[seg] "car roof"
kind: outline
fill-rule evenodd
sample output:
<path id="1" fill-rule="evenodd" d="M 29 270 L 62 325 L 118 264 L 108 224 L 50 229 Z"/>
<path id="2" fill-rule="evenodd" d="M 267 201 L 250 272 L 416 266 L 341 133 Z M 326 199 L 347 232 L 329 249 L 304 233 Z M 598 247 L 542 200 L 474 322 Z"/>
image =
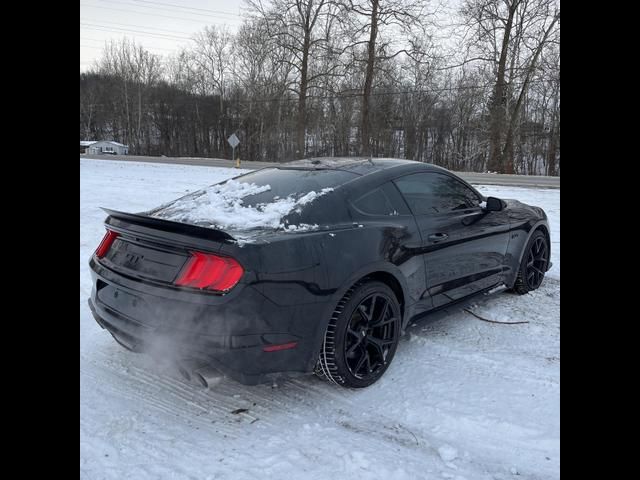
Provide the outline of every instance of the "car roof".
<path id="1" fill-rule="evenodd" d="M 329 169 L 342 170 L 361 175 L 366 175 L 391 169 L 414 170 L 427 170 L 442 171 L 442 168 L 432 164 L 403 159 L 391 158 L 349 157 L 317 157 L 288 162 L 281 164 L 276 168 L 289 169 Z"/>

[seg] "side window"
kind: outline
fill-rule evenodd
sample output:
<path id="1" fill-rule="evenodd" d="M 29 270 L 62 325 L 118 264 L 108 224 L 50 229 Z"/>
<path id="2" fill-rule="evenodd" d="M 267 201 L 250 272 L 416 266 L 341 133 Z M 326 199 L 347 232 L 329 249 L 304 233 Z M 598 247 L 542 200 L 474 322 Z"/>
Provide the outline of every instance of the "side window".
<path id="1" fill-rule="evenodd" d="M 368 215 L 392 215 L 397 214 L 391 204 L 391 203 L 384 192 L 381 188 L 377 188 L 362 196 L 353 202 L 354 207 L 361 212 Z"/>
<path id="2" fill-rule="evenodd" d="M 480 199 L 476 193 L 461 182 L 447 175 L 436 173 L 419 173 L 398 178 L 394 181 L 414 214 L 434 214 L 441 213 L 478 206 Z"/>

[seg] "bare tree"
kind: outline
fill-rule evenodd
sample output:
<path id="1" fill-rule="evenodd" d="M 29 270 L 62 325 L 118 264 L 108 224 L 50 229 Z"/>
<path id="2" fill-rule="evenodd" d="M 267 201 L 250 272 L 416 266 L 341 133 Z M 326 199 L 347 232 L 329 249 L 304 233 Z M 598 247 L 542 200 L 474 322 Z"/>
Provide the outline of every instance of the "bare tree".
<path id="1" fill-rule="evenodd" d="M 196 70 L 196 77 L 201 83 L 200 87 L 203 94 L 217 95 L 219 109 L 217 131 L 213 137 L 207 133 L 207 144 L 216 143 L 216 150 L 226 151 L 226 134 L 225 123 L 226 119 L 225 110 L 225 100 L 227 81 L 227 76 L 229 72 L 233 37 L 227 29 L 210 26 L 195 36 L 195 47 L 192 53 L 192 63 Z"/>
<path id="2" fill-rule="evenodd" d="M 461 12 L 471 34 L 467 38 L 468 49 L 474 58 L 490 62 L 494 69 L 495 80 L 490 109 L 490 140 L 488 164 L 488 170 L 504 173 L 514 173 L 513 150 L 514 136 L 522 103 L 545 47 L 553 40 L 560 14 L 555 0 L 466 0 L 462 7 Z"/>
<path id="3" fill-rule="evenodd" d="M 236 55 L 234 77 L 237 81 L 235 105 L 239 123 L 242 128 L 240 135 L 242 141 L 241 146 L 246 152 L 246 157 L 257 160 L 290 158 L 289 149 L 285 140 L 287 129 L 295 125 L 286 121 L 292 116 L 289 108 L 292 104 L 289 90 L 290 78 L 294 69 L 290 62 L 284 60 L 289 59 L 289 49 L 274 39 L 271 29 L 264 18 L 254 18 L 242 26 L 236 39 L 234 50 Z"/>
<path id="4" fill-rule="evenodd" d="M 280 60 L 290 65 L 295 76 L 288 88 L 297 94 L 298 99 L 296 138 L 297 146 L 296 157 L 301 158 L 305 156 L 305 138 L 307 127 L 307 108 L 308 92 L 311 85 L 325 75 L 332 74 L 331 70 L 311 74 L 311 58 L 319 58 L 326 54 L 329 41 L 332 11 L 330 2 L 326 0 L 270 0 L 266 3 L 261 0 L 247 0 L 248 4 L 264 19 L 271 35 L 279 47 L 285 48 L 290 55 Z"/>
<path id="5" fill-rule="evenodd" d="M 382 61 L 392 59 L 402 54 L 410 56 L 416 53 L 415 44 L 410 44 L 410 33 L 412 29 L 423 29 L 426 17 L 425 8 L 426 2 L 422 0 L 345 0 L 343 6 L 345 13 L 345 18 L 350 22 L 350 31 L 352 40 L 351 47 L 356 48 L 361 45 L 366 45 L 366 53 L 364 57 L 364 81 L 362 89 L 362 104 L 360 128 L 361 150 L 361 155 L 371 155 L 371 137 L 370 133 L 371 121 L 370 114 L 371 98 L 374 82 L 374 77 Z M 379 38 L 381 27 L 390 37 L 383 41 Z M 397 36 L 401 38 L 400 42 L 394 41 Z"/>
<path id="6" fill-rule="evenodd" d="M 133 151 L 141 152 L 143 135 L 142 131 L 144 110 L 143 105 L 145 92 L 161 78 L 162 72 L 162 66 L 159 57 L 149 52 L 140 45 L 124 39 L 119 42 L 112 41 L 105 45 L 104 54 L 98 64 L 97 71 L 105 75 L 113 75 L 119 79 L 121 83 L 122 106 L 124 111 L 124 126 L 121 132 L 114 132 L 115 136 L 126 143 L 133 143 Z"/>

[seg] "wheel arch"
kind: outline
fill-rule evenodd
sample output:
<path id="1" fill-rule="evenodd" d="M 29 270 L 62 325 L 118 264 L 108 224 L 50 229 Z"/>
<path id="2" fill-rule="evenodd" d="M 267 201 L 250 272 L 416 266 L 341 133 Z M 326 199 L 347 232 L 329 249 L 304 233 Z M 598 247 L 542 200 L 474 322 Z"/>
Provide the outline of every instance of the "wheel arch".
<path id="1" fill-rule="evenodd" d="M 401 306 L 403 315 L 406 309 L 405 304 L 408 297 L 408 286 L 403 274 L 397 266 L 389 262 L 380 261 L 367 264 L 361 268 L 352 273 L 343 281 L 341 286 L 337 289 L 332 299 L 333 308 L 346 293 L 351 288 L 358 283 L 367 280 L 376 280 L 386 284 L 393 290 L 396 295 Z"/>
<path id="2" fill-rule="evenodd" d="M 540 223 L 536 228 L 536 230 L 542 230 L 545 235 L 547 242 L 547 247 L 549 251 L 549 256 L 550 258 L 551 250 L 551 246 L 550 233 L 548 225 L 545 223 Z"/>
<path id="3" fill-rule="evenodd" d="M 508 281 L 505 281 L 505 285 L 509 288 L 512 288 L 516 281 L 517 273 L 523 258 L 532 236 L 534 235 L 536 231 L 542 231 L 547 241 L 547 247 L 549 250 L 549 259 L 551 254 L 550 230 L 546 220 L 540 220 L 531 226 L 527 234 L 526 240 L 523 243 L 523 245 L 515 260 L 518 260 L 512 266 Z"/>
<path id="4" fill-rule="evenodd" d="M 546 237 L 547 243 L 547 247 L 549 251 L 549 258 L 551 253 L 550 236 L 548 224 L 544 221 L 539 221 L 531 228 L 524 243 L 524 245 L 519 254 L 518 261 L 518 265 L 519 265 L 523 257 L 531 238 L 535 233 L 537 231 L 542 231 Z"/>
<path id="5" fill-rule="evenodd" d="M 389 286 L 396 296 L 397 299 L 400 306 L 401 314 L 401 318 L 404 319 L 405 308 L 405 297 L 402 285 L 396 277 L 391 273 L 387 271 L 375 271 L 363 277 L 355 282 L 356 283 L 368 281 L 378 281 Z"/>

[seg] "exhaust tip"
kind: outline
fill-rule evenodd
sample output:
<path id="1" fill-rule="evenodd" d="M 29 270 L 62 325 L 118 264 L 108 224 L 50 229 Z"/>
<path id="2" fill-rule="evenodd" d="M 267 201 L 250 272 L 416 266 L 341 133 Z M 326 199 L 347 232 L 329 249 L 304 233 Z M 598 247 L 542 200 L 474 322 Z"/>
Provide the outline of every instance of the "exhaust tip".
<path id="1" fill-rule="evenodd" d="M 220 372 L 203 363 L 195 361 L 181 361 L 176 365 L 178 373 L 188 382 L 192 383 L 196 383 L 206 389 L 217 383 L 221 377 Z"/>
<path id="2" fill-rule="evenodd" d="M 198 382 L 202 387 L 206 388 L 210 388 L 220 382 L 222 376 L 220 372 L 214 368 L 209 366 L 205 366 L 192 372 L 194 380 Z"/>

